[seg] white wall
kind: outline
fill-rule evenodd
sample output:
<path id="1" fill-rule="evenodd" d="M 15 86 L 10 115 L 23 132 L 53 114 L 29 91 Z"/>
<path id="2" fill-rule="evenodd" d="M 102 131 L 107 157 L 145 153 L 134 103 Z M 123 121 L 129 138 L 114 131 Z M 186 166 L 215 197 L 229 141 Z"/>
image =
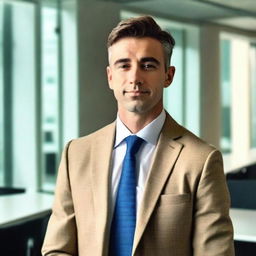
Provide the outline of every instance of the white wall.
<path id="1" fill-rule="evenodd" d="M 219 148 L 220 136 L 221 105 L 220 96 L 220 62 L 219 35 L 219 31 L 218 27 L 213 26 L 209 25 L 203 25 L 201 28 L 201 48 L 200 46 L 201 54 L 201 119 L 201 137 L 210 143 Z"/>

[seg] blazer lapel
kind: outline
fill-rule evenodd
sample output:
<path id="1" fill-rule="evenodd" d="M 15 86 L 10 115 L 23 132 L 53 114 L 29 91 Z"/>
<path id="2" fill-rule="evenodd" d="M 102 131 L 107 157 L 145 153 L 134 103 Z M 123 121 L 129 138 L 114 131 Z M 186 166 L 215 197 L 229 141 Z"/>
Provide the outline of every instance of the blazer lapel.
<path id="1" fill-rule="evenodd" d="M 101 255 L 107 255 L 107 243 L 104 241 L 108 241 L 108 231 L 109 207 L 109 192 L 110 172 L 110 168 L 111 158 L 115 136 L 115 123 L 112 123 L 103 130 L 103 132 L 99 133 L 95 137 L 95 141 L 93 145 L 91 160 L 92 164 L 91 168 L 91 172 L 93 189 L 93 201 L 95 209 L 96 229 L 97 234 L 95 237 L 99 238 L 98 243 L 99 247 L 99 251 Z"/>
<path id="2" fill-rule="evenodd" d="M 182 127 L 177 124 L 168 114 L 165 123 L 161 133 L 159 139 L 149 175 L 145 188 L 144 194 L 141 203 L 138 215 L 133 248 L 133 256 L 144 231 L 152 213 L 156 205 L 157 201 L 166 182 L 178 157 L 183 146 L 181 143 L 174 141 L 179 137 L 181 137 L 184 131 Z"/>

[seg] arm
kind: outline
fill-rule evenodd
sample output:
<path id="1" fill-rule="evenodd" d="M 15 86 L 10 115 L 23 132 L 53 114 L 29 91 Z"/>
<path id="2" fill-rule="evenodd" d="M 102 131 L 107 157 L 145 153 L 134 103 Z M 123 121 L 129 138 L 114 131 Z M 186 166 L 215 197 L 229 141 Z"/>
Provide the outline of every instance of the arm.
<path id="1" fill-rule="evenodd" d="M 230 199 L 226 184 L 225 176 L 223 170 L 223 164 L 221 155 L 219 151 L 215 150 L 210 153 L 204 165 L 198 186 L 197 195 L 195 200 L 194 225 L 194 233 L 193 240 L 194 256 L 234 256 L 233 237 L 233 227 L 229 215 Z"/>
<path id="2" fill-rule="evenodd" d="M 42 256 L 66 255 L 78 255 L 77 250 L 76 224 L 70 185 L 69 179 L 68 160 L 68 150 L 70 142 L 66 147 L 63 153 L 59 169 L 56 187 L 54 204 L 53 205 L 52 214 L 49 221 L 45 238 L 44 243 L 42 249 Z"/>

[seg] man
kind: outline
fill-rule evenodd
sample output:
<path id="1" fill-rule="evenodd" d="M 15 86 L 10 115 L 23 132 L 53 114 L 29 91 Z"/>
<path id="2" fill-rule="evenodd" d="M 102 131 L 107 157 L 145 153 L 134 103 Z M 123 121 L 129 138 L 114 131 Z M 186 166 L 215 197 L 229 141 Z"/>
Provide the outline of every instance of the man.
<path id="1" fill-rule="evenodd" d="M 177 256 L 233 256 L 232 225 L 229 216 L 229 198 L 224 175 L 221 154 L 213 147 L 205 143 L 183 127 L 176 123 L 163 108 L 163 89 L 171 84 L 175 70 L 169 63 L 174 43 L 172 36 L 160 28 L 150 16 L 143 16 L 120 22 L 110 35 L 108 41 L 109 64 L 107 71 L 109 86 L 113 90 L 118 106 L 118 116 L 115 122 L 88 136 L 71 141 L 64 151 L 59 171 L 54 205 L 42 251 L 44 255 L 68 255 L 91 256 L 109 255 L 164 256 L 170 255 Z"/>

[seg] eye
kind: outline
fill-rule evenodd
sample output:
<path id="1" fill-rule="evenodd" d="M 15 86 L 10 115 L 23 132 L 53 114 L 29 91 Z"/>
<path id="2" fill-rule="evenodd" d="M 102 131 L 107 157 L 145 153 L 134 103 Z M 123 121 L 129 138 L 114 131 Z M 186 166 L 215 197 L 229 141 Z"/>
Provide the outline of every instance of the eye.
<path id="1" fill-rule="evenodd" d="M 120 65 L 119 64 L 118 69 L 122 69 L 125 70 L 131 67 L 130 66 L 129 64 L 124 64 L 126 63 Z"/>
<path id="2" fill-rule="evenodd" d="M 141 65 L 144 70 L 152 70 L 156 69 L 156 65 L 155 65 L 152 63 L 145 63 Z"/>

